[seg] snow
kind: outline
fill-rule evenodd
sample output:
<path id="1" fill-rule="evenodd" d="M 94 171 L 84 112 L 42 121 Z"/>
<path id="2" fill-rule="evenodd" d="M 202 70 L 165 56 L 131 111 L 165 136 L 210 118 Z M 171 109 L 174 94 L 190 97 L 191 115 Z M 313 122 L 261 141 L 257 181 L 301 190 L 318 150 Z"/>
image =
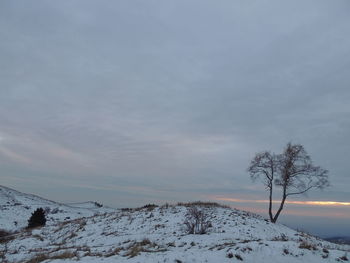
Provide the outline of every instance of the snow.
<path id="1" fill-rule="evenodd" d="M 147 207 L 136 209 L 119 209 L 108 213 L 91 215 L 64 221 L 53 221 L 45 227 L 29 230 L 23 230 L 14 235 L 14 239 L 7 242 L 0 242 L 0 258 L 11 263 L 26 262 L 37 257 L 38 262 L 53 262 L 57 263 L 78 262 L 90 263 L 101 262 L 111 263 L 116 262 L 238 262 L 240 257 L 244 262 L 306 262 L 311 263 L 344 261 L 346 254 L 350 250 L 350 246 L 334 244 L 294 230 L 279 224 L 274 224 L 257 215 L 242 211 L 214 205 L 201 205 L 197 206 L 208 216 L 212 226 L 208 230 L 208 234 L 198 235 L 192 235 L 188 234 L 184 224 L 185 217 L 188 209 L 185 205 L 169 205 L 158 207 Z M 83 209 L 79 207 L 70 209 Z"/>
<path id="2" fill-rule="evenodd" d="M 0 207 L 1 211 L 0 218 L 0 229 L 3 229 L 13 231 L 20 229 L 27 226 L 27 222 L 33 211 L 40 207 L 44 208 L 47 212 L 48 225 L 54 224 L 65 220 L 78 218 L 91 216 L 98 214 L 115 211 L 115 209 L 104 207 L 99 207 L 93 202 L 89 202 L 73 204 L 63 204 L 52 201 L 30 194 L 25 194 L 9 188 L 0 185 Z"/>

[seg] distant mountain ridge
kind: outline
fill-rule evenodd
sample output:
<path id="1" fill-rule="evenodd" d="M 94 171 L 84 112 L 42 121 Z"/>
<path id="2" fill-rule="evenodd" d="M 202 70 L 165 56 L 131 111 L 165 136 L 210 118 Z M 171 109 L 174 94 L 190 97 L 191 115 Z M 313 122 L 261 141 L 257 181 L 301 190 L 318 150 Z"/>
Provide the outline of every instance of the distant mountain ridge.
<path id="1" fill-rule="evenodd" d="M 325 238 L 326 241 L 327 239 L 327 241 L 339 244 L 346 244 L 350 245 L 350 235 L 349 237 L 345 236 L 341 236 L 343 237 L 333 237 Z"/>

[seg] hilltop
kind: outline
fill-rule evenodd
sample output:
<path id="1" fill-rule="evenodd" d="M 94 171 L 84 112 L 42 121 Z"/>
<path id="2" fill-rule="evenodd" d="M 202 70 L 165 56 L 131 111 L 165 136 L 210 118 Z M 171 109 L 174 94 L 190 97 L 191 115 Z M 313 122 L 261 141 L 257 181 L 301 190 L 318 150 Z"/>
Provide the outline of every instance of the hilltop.
<path id="1" fill-rule="evenodd" d="M 2 239 L 0 246 L 0 258 L 5 262 L 13 263 L 24 262 L 53 262 L 57 263 L 78 262 L 169 262 L 261 262 L 307 262 L 311 263 L 347 261 L 348 257 L 346 253 L 350 251 L 350 246 L 334 244 L 278 224 L 274 224 L 257 215 L 212 203 L 197 203 L 158 206 L 150 205 L 133 209 L 118 209 L 114 211 L 62 221 L 54 221 L 44 227 L 30 230 L 21 230 Z M 189 234 L 184 223 L 189 210 L 194 207 L 205 214 L 208 229 L 204 235 Z"/>
<path id="2" fill-rule="evenodd" d="M 0 208 L 1 212 L 0 217 L 0 229 L 3 229 L 12 231 L 20 229 L 27 226 L 27 221 L 34 210 L 40 207 L 44 208 L 46 210 L 48 217 L 47 225 L 50 225 L 67 220 L 91 216 L 98 214 L 115 211 L 115 209 L 105 207 L 100 204 L 91 201 L 89 202 L 70 204 L 64 204 L 56 202 L 31 194 L 26 194 L 4 186 L 0 186 Z"/>

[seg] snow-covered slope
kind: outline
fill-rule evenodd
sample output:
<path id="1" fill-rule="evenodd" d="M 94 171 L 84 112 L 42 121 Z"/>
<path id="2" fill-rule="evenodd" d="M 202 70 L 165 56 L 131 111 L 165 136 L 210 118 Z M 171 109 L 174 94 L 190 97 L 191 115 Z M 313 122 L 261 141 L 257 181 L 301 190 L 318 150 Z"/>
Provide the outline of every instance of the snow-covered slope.
<path id="1" fill-rule="evenodd" d="M 0 229 L 11 230 L 17 230 L 27 226 L 27 222 L 33 211 L 38 208 L 41 207 L 45 209 L 47 213 L 47 224 L 49 225 L 66 220 L 92 216 L 92 215 L 97 214 L 115 211 L 115 209 L 104 207 L 96 203 L 92 202 L 65 205 L 55 202 L 30 194 L 25 194 L 20 192 L 0 185 Z"/>
<path id="2" fill-rule="evenodd" d="M 204 212 L 211 224 L 207 233 L 202 235 L 188 234 L 184 223 L 189 207 L 184 205 L 165 206 L 159 207 L 148 206 L 138 209 L 124 209 L 109 213 L 67 221 L 31 230 L 19 232 L 0 243 L 0 257 L 5 262 L 15 263 L 20 262 L 53 262 L 57 263 L 78 262 L 155 262 L 240 262 L 306 262 L 310 263 L 346 261 L 350 247 L 327 242 L 278 224 L 273 224 L 257 215 L 215 205 L 197 205 L 198 209 Z"/>

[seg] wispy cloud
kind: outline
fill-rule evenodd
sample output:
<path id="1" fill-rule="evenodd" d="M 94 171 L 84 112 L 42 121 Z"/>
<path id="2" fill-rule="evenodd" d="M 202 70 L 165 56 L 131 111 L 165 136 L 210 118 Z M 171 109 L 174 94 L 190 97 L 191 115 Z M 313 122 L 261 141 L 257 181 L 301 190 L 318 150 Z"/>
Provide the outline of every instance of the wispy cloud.
<path id="1" fill-rule="evenodd" d="M 60 169 L 65 170 L 66 168 L 70 169 L 74 169 L 74 166 L 82 171 L 92 167 L 93 162 L 87 155 L 70 149 L 55 142 L 46 140 L 42 138 L 32 136 L 24 134 L 10 134 L 2 133 L 2 140 L 0 143 L 0 156 L 7 158 L 10 162 L 30 168 L 43 169 L 45 170 L 50 169 Z"/>

